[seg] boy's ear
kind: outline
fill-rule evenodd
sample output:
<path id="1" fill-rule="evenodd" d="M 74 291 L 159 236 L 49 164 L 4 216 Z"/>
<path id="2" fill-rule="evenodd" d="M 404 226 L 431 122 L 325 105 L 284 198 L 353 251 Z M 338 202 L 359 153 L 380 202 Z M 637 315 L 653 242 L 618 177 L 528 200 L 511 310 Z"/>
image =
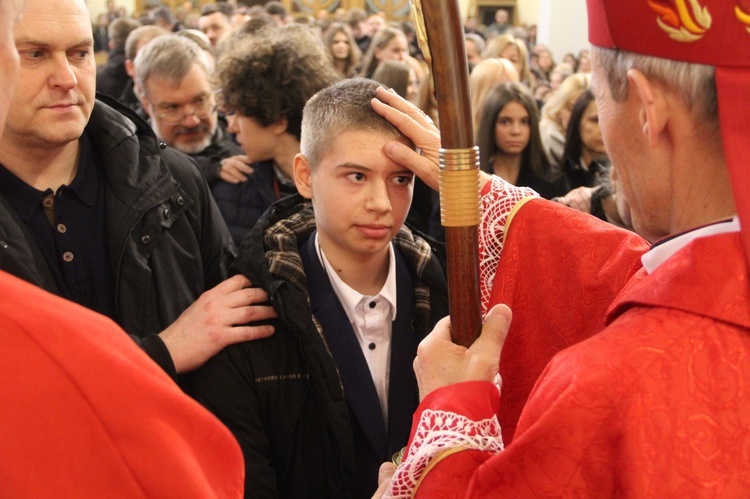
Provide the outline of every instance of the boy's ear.
<path id="1" fill-rule="evenodd" d="M 312 173 L 308 158 L 300 153 L 295 156 L 293 164 L 294 181 L 298 192 L 304 197 L 308 199 L 312 199 Z"/>
<path id="2" fill-rule="evenodd" d="M 281 116 L 276 122 L 271 125 L 272 130 L 277 134 L 281 134 L 286 132 L 288 128 L 288 120 L 285 116 Z"/>

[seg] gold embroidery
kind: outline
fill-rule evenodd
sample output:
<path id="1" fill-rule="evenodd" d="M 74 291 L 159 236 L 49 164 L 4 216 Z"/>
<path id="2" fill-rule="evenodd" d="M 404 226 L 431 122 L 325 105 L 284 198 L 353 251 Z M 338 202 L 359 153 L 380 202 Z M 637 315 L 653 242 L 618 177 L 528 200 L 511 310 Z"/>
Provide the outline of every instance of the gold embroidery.
<path id="1" fill-rule="evenodd" d="M 750 14 L 746 13 L 738 4 L 735 8 L 735 15 L 739 21 L 746 25 L 745 28 L 750 34 Z"/>
<path id="2" fill-rule="evenodd" d="M 672 39 L 682 42 L 691 42 L 699 40 L 711 26 L 712 18 L 706 7 L 702 7 L 698 0 L 648 0 L 649 6 L 658 14 L 657 21 L 658 26 L 668 34 Z"/>

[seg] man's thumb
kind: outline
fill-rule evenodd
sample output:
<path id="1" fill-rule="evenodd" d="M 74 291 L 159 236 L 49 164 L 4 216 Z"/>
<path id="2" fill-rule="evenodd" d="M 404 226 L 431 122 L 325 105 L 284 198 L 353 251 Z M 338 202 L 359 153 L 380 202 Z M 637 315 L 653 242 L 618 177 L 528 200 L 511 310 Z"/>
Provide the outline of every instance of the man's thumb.
<path id="1" fill-rule="evenodd" d="M 511 323 L 512 315 L 511 309 L 506 304 L 500 304 L 494 306 L 488 313 L 485 318 L 480 336 L 470 348 L 478 350 L 485 355 L 493 355 L 499 360 L 501 351 L 506 338 Z"/>

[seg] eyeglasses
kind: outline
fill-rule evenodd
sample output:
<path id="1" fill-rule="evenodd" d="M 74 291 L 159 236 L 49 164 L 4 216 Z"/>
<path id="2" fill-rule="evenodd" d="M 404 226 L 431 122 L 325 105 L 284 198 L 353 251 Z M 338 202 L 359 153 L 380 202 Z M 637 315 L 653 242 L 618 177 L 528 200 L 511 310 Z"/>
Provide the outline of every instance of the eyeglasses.
<path id="1" fill-rule="evenodd" d="M 167 124 L 174 125 L 180 124 L 187 116 L 194 115 L 201 120 L 206 118 L 215 111 L 217 107 L 210 96 L 207 95 L 198 97 L 188 104 L 168 104 L 160 106 L 156 108 L 156 117 Z"/>

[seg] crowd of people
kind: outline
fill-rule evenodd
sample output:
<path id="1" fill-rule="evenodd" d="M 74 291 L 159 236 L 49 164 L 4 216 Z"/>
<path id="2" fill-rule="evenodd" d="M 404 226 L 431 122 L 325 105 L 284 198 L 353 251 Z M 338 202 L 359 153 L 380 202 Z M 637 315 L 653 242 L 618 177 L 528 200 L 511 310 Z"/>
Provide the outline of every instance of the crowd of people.
<path id="1" fill-rule="evenodd" d="M 258 30 L 263 24 L 276 26 L 301 25 L 323 41 L 323 49 L 339 78 L 365 77 L 380 82 L 416 104 L 437 122 L 428 67 L 421 54 L 411 21 L 388 21 L 383 13 L 368 14 L 362 9 L 323 11 L 316 15 L 291 15 L 278 1 L 269 1 L 263 6 L 248 7 L 227 2 L 206 5 L 197 13 L 188 1 L 173 13 L 164 7 L 152 7 L 136 19 L 117 17 L 118 10 L 110 0 L 107 12 L 98 17 L 97 30 L 111 19 L 109 29 L 112 40 L 110 58 L 97 79 L 99 90 L 128 104 L 150 120 L 161 139 L 196 158 L 212 186 L 218 178 L 231 183 L 244 183 L 257 162 L 271 162 L 277 169 L 275 188 L 286 187 L 285 192 L 293 191 L 290 172 L 291 158 L 297 152 L 295 147 L 282 146 L 288 158 L 275 161 L 264 151 L 264 157 L 251 159 L 221 138 L 237 134 L 237 125 L 227 131 L 231 117 L 220 111 L 216 113 L 218 124 L 204 123 L 210 132 L 218 134 L 211 149 L 182 148 L 158 133 L 158 120 L 146 112 L 142 98 L 133 98 L 134 87 L 128 74 L 133 74 L 138 45 L 134 40 L 127 44 L 127 34 L 139 24 L 150 26 L 145 43 L 157 33 L 183 35 L 198 43 L 210 59 L 218 56 L 223 48 L 218 45 L 232 33 Z M 486 116 L 480 125 L 483 111 L 497 114 L 500 110 L 485 109 L 489 92 L 497 84 L 517 81 L 533 98 L 526 111 L 529 117 L 520 121 L 516 133 L 522 149 L 508 155 L 499 144 L 483 142 L 482 168 L 490 171 L 493 163 L 505 161 L 515 163 L 508 173 L 494 172 L 517 185 L 537 188 L 544 197 L 593 214 L 605 220 L 627 227 L 618 213 L 607 155 L 602 149 L 595 114 L 582 123 L 576 120 L 570 125 L 570 116 L 577 97 L 588 86 L 590 67 L 587 50 L 565 54 L 560 64 L 556 64 L 550 48 L 534 42 L 536 29 L 513 25 L 506 10 L 498 8 L 494 24 L 482 26 L 473 19 L 466 23 L 465 45 L 469 62 L 471 101 L 477 143 L 494 134 L 494 117 Z M 256 202 L 255 188 L 247 187 L 253 196 L 242 196 L 236 188 L 218 186 L 220 203 L 237 243 L 269 205 L 267 201 Z M 408 222 L 441 241 L 444 235 L 438 220 L 439 202 L 418 178 L 417 195 Z M 534 147 L 526 137 L 537 137 L 537 128 L 544 154 L 540 155 L 526 147 Z M 562 157 L 566 142 L 577 142 L 570 148 L 579 153 L 579 158 Z M 295 91 L 303 82 L 292 78 L 285 89 Z M 257 205 L 250 214 L 240 206 L 247 202 Z M 299 66 L 303 59 L 290 62 Z"/>
<path id="2" fill-rule="evenodd" d="M 0 438 L 15 458 L 0 461 L 0 495 L 289 497 L 578 496 L 742 496 L 750 490 L 744 442 L 747 438 L 750 332 L 750 237 L 740 230 L 750 213 L 743 193 L 747 55 L 735 53 L 748 33 L 718 0 L 691 2 L 690 42 L 699 48 L 687 55 L 674 17 L 648 3 L 630 10 L 616 0 L 588 0 L 592 48 L 554 60 L 554 48 L 536 43 L 535 28 L 514 26 L 509 12 L 501 7 L 488 27 L 467 19 L 465 41 L 474 136 L 479 149 L 482 217 L 478 232 L 483 333 L 469 349 L 450 344 L 446 258 L 438 189 L 440 123 L 429 66 L 420 52 L 413 23 L 358 9 L 292 15 L 276 0 L 254 8 L 221 1 L 195 9 L 190 1 L 173 11 L 159 3 L 132 17 L 110 1 L 92 25 L 86 0 L 0 0 L 0 79 L 8 89 L 0 104 L 0 329 L 9 341 L 0 352 Z M 658 17 L 640 42 L 628 34 Z M 97 66 L 95 52 L 106 52 L 106 62 Z"/>

